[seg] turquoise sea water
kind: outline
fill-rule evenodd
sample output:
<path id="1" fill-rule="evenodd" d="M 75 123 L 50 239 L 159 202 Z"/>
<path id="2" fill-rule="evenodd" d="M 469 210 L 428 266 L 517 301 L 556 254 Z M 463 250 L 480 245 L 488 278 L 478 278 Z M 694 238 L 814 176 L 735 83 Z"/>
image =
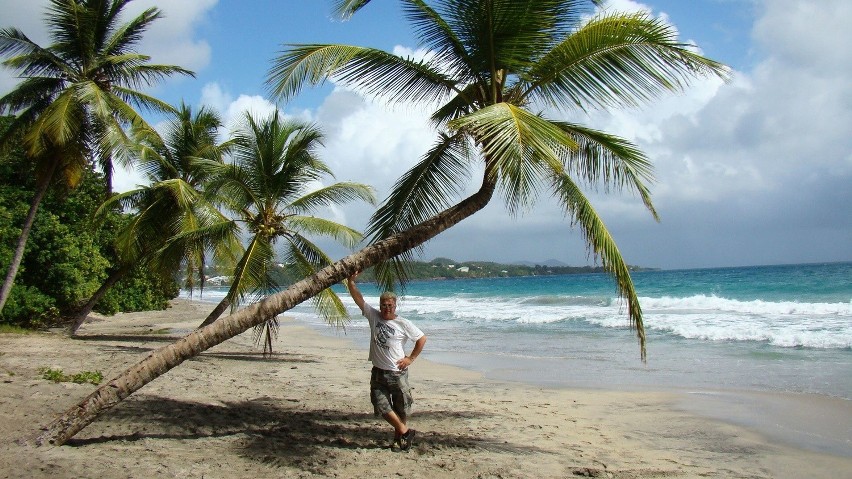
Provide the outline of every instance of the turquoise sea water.
<path id="1" fill-rule="evenodd" d="M 640 389 L 717 390 L 726 389 L 814 393 L 852 400 L 852 263 L 834 263 L 638 272 L 633 277 L 645 316 L 648 361 L 641 363 L 635 333 L 629 329 L 624 305 L 617 297 L 614 284 L 608 275 L 599 274 L 412 282 L 399 302 L 398 313 L 416 323 L 429 336 L 425 358 L 481 371 L 488 377 L 551 386 Z M 306 303 L 287 313 L 327 334 L 346 337 L 367 349 L 367 325 L 348 296 L 339 289 L 354 318 L 342 332 L 324 325 Z M 376 304 L 378 293 L 372 285 L 361 285 L 367 301 Z M 217 301 L 223 292 L 206 290 L 204 300 Z"/>

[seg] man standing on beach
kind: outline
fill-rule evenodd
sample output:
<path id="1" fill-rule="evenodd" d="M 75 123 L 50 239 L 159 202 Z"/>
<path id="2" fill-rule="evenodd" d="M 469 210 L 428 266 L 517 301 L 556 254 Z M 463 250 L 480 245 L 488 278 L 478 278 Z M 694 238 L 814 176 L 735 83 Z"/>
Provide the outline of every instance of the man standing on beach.
<path id="1" fill-rule="evenodd" d="M 375 413 L 382 416 L 395 430 L 394 442 L 403 450 L 409 450 L 413 442 L 415 430 L 407 427 L 407 420 L 413 401 L 408 380 L 408 368 L 421 352 L 426 342 L 426 337 L 423 332 L 407 319 L 400 317 L 396 314 L 397 298 L 393 292 L 385 292 L 380 297 L 380 311 L 367 304 L 355 282 L 360 272 L 348 277 L 347 284 L 350 295 L 368 320 L 371 334 L 369 358 L 373 365 L 370 384 L 371 398 Z M 407 340 L 414 341 L 414 348 L 409 355 L 405 355 L 404 348 Z"/>

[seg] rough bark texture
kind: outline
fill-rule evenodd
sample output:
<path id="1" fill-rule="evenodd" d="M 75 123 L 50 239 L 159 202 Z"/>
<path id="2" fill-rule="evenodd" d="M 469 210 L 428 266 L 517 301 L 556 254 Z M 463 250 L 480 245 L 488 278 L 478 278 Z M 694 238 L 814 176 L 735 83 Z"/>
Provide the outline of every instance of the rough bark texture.
<path id="1" fill-rule="evenodd" d="M 76 313 L 69 327 L 69 334 L 73 337 L 96 305 L 117 282 L 126 275 L 130 268 L 125 266 L 120 268 L 112 273 L 81 309 Z"/>
<path id="2" fill-rule="evenodd" d="M 49 187 L 54 173 L 56 169 L 56 163 L 46 176 L 40 179 L 37 185 L 36 192 L 25 220 L 12 259 L 8 268 L 6 276 L 0 290 L 0 310 L 1 312 L 9 296 L 20 265 L 22 261 L 28 237 L 33 225 L 35 216 L 41 202 Z"/>
<path id="3" fill-rule="evenodd" d="M 487 180 L 477 193 L 430 219 L 410 229 L 369 246 L 326 267 L 315 274 L 230 316 L 224 318 L 191 333 L 172 344 L 152 352 L 145 358 L 105 384 L 43 428 L 35 440 L 36 445 L 61 445 L 105 412 L 148 383 L 190 358 L 286 311 L 351 275 L 420 245 L 480 210 L 489 203 L 494 191 L 494 182 Z"/>

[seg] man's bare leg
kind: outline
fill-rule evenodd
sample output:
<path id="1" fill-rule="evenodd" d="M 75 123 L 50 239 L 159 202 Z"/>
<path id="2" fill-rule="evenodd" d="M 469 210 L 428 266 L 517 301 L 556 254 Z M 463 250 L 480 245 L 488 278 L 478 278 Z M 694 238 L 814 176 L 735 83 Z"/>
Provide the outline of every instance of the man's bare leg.
<path id="1" fill-rule="evenodd" d="M 389 413 L 383 414 L 383 418 L 394 428 L 395 432 L 395 441 L 397 440 L 408 431 L 405 418 L 400 416 L 395 412 L 391 412 Z"/>

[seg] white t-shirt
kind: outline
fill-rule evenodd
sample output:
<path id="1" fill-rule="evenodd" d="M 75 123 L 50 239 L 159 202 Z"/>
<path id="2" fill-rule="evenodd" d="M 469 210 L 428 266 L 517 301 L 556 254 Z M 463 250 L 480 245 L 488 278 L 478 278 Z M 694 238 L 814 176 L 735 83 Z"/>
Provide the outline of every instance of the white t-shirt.
<path id="1" fill-rule="evenodd" d="M 398 371 L 397 362 L 406 356 L 404 349 L 407 340 L 415 342 L 424 336 L 423 332 L 410 321 L 399 316 L 392 320 L 385 320 L 381 318 L 381 313 L 370 305 L 366 305 L 363 314 L 368 320 L 371 332 L 369 359 L 376 368 L 392 371 Z"/>

